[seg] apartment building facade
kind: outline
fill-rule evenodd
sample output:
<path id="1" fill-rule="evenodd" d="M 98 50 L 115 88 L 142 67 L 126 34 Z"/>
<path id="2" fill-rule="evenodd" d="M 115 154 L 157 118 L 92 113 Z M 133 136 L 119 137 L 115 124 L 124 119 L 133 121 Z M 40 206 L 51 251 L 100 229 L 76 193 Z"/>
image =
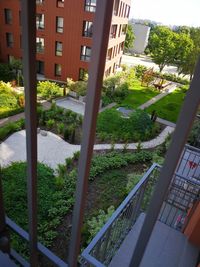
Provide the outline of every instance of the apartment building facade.
<path id="1" fill-rule="evenodd" d="M 96 10 L 97 0 L 36 0 L 36 30 L 37 28 L 36 47 L 37 73 L 46 78 L 51 80 L 66 81 L 66 78 L 69 77 L 75 80 L 83 80 L 88 68 L 91 56 L 91 52 L 93 31 L 93 22 Z M 1 0 L 0 5 L 0 62 L 10 62 L 13 58 L 22 58 L 21 16 L 21 0 Z M 130 10 L 130 0 L 116 0 L 114 5 L 107 56 L 105 71 L 105 76 L 112 74 L 120 67 L 128 21 Z"/>

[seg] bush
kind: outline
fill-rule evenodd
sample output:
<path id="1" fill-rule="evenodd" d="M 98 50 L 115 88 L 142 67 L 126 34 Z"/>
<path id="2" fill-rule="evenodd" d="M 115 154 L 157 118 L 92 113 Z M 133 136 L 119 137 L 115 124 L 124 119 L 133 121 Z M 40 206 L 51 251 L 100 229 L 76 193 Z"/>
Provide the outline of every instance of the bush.
<path id="1" fill-rule="evenodd" d="M 0 80 L 5 81 L 3 82 L 8 82 L 12 81 L 15 77 L 15 76 L 11 69 L 10 68 L 9 64 L 6 64 L 0 63 Z"/>
<path id="2" fill-rule="evenodd" d="M 115 151 L 114 151 L 104 155 L 98 155 L 94 157 L 93 156 L 90 172 L 90 179 L 93 180 L 96 176 L 100 175 L 106 171 L 107 170 L 115 169 L 119 168 L 124 167 L 131 163 L 133 164 L 135 163 L 144 162 L 152 160 L 152 153 L 147 151 L 142 151 L 134 153 L 119 153 Z"/>
<path id="3" fill-rule="evenodd" d="M 189 85 L 190 81 L 188 79 L 182 78 L 174 74 L 166 73 L 163 74 L 159 72 L 154 72 L 157 77 L 166 79 L 166 80 L 179 83 L 185 85 Z"/>
<path id="4" fill-rule="evenodd" d="M 55 120 L 53 119 L 49 119 L 46 123 L 46 125 L 48 129 L 52 129 L 55 123 Z"/>
<path id="5" fill-rule="evenodd" d="M 72 205 L 72 201 L 70 199 L 74 191 L 74 184 L 69 176 L 68 187 L 65 192 L 63 188 L 67 182 L 59 178 L 55 178 L 53 170 L 44 164 L 38 163 L 37 169 L 38 185 L 38 231 L 39 239 L 44 245 L 49 246 L 57 235 L 56 230 L 61 221 L 61 219 L 67 212 Z M 27 167 L 26 163 L 19 162 L 21 163 L 13 163 L 8 167 L 2 169 L 2 180 L 4 192 L 4 198 L 7 215 L 19 225 L 28 231 L 27 202 L 27 179 L 26 175 Z M 25 248 L 18 237 L 14 237 L 14 246 L 16 250 L 24 252 Z M 59 186 L 64 183 L 64 186 Z"/>
<path id="6" fill-rule="evenodd" d="M 136 67 L 135 65 L 135 72 L 136 78 L 141 79 L 145 72 L 145 70 L 146 72 L 148 68 L 145 66 L 141 65 L 137 65 Z"/>
<path id="7" fill-rule="evenodd" d="M 104 112 L 100 113 L 98 118 L 97 125 L 97 134 L 98 138 L 104 137 L 103 140 L 105 140 L 105 137 L 109 137 L 109 139 L 112 139 L 125 142 L 130 141 L 142 141 L 152 138 L 156 133 L 155 128 L 157 129 L 146 112 L 142 110 L 137 110 L 130 115 L 130 118 L 123 118 L 121 113 L 114 109 L 106 110 Z"/>
<path id="8" fill-rule="evenodd" d="M 62 88 L 59 87 L 55 82 L 45 81 L 40 81 L 37 86 L 37 90 L 38 94 L 42 96 L 43 98 L 47 99 L 51 99 L 62 95 Z"/>
<path id="9" fill-rule="evenodd" d="M 197 119 L 194 123 L 189 136 L 188 139 L 188 143 L 193 146 L 198 147 L 200 147 L 200 142 L 199 138 L 200 130 L 200 121 L 198 120 Z"/>
<path id="10" fill-rule="evenodd" d="M 87 87 L 87 81 L 78 81 L 74 82 L 74 81 L 69 82 L 69 79 L 68 82 L 68 89 L 77 93 L 78 96 L 84 96 L 86 95 Z"/>
<path id="11" fill-rule="evenodd" d="M 64 132 L 64 126 L 65 128 L 64 123 L 58 123 L 57 126 L 57 130 L 59 134 L 63 134 Z"/>
<path id="12" fill-rule="evenodd" d="M 10 83 L 7 83 L 0 81 L 0 118 L 2 118 L 19 113 L 19 112 L 23 111 L 23 106 L 19 105 L 22 103 L 20 102 L 19 101 L 19 97 L 20 97 L 13 89 Z"/>
<path id="13" fill-rule="evenodd" d="M 108 220 L 114 212 L 115 210 L 114 206 L 110 206 L 107 210 L 105 213 L 105 211 L 100 209 L 98 212 L 98 215 L 93 217 L 89 220 L 88 220 L 86 224 L 87 224 L 88 236 L 87 240 L 87 244 L 89 244 L 94 236 L 95 236 Z"/>
<path id="14" fill-rule="evenodd" d="M 16 122 L 11 122 L 5 125 L 6 126 L 1 126 L 0 129 L 0 141 L 2 141 L 10 135 L 15 132 L 20 130 L 24 128 L 25 123 L 24 119 L 22 119 Z"/>

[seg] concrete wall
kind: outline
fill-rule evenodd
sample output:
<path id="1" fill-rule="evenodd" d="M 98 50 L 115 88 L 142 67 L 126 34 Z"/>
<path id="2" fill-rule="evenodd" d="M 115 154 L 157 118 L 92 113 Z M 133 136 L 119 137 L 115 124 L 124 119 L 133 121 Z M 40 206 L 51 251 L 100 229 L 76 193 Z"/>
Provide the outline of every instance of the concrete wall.
<path id="1" fill-rule="evenodd" d="M 148 43 L 148 40 L 150 31 L 150 27 L 145 25 L 139 24 L 133 24 L 133 29 L 135 36 L 133 51 L 135 53 L 140 54 L 144 53 L 144 51 Z"/>

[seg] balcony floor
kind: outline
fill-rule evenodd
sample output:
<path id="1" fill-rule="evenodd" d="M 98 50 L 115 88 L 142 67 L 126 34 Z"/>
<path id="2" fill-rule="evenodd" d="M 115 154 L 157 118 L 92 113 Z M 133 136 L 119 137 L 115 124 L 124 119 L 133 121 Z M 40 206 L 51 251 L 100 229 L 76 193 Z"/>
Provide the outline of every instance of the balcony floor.
<path id="1" fill-rule="evenodd" d="M 3 267 L 17 267 L 17 265 L 10 259 L 8 255 L 3 253 L 0 251 L 0 266 Z"/>
<path id="2" fill-rule="evenodd" d="M 182 233 L 158 221 L 157 221 L 142 261 L 139 267 L 192 267 L 196 266 L 198 256 L 199 252 L 199 249 L 190 244 Z M 145 217 L 143 212 L 139 217 L 134 226 L 124 241 L 116 254 L 108 267 L 128 267 L 130 262 L 131 256 L 133 252 Z"/>

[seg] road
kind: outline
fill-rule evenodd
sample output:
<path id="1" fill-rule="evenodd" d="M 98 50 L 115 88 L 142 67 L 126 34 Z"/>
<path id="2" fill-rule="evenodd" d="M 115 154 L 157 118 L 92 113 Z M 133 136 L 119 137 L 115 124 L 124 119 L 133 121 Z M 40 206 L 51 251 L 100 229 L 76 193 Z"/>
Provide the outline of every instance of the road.
<path id="1" fill-rule="evenodd" d="M 125 64 L 130 66 L 143 65 L 149 68 L 154 68 L 154 70 L 159 71 L 158 65 L 152 62 L 151 58 L 146 56 L 137 57 L 125 55 L 123 55 L 122 58 L 122 64 Z M 163 69 L 163 73 L 177 74 L 177 68 L 173 66 L 167 66 Z"/>

